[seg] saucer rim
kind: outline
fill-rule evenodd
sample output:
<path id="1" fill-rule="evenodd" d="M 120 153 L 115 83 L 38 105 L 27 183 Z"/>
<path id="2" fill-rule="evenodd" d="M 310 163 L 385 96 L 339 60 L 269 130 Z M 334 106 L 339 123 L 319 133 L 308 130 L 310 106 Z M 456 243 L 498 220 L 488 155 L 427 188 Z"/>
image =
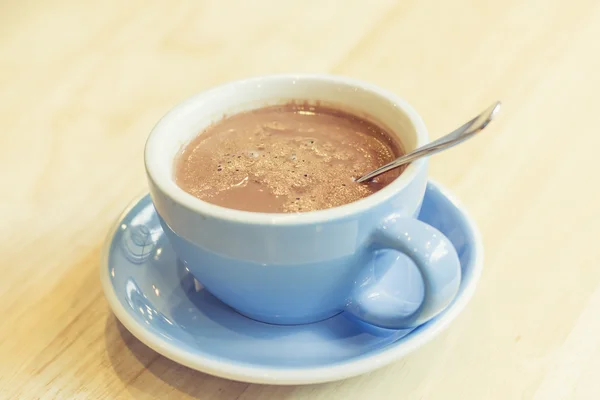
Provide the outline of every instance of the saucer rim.
<path id="1" fill-rule="evenodd" d="M 428 179 L 428 183 L 436 189 L 460 212 L 471 232 L 474 240 L 475 258 L 469 285 L 464 287 L 461 297 L 438 319 L 422 329 L 418 335 L 409 335 L 397 343 L 390 344 L 384 350 L 346 361 L 337 362 L 327 366 L 315 367 L 260 367 L 188 352 L 147 330 L 132 317 L 118 299 L 111 281 L 108 265 L 112 241 L 123 220 L 131 211 L 148 193 L 138 195 L 128 205 L 111 226 L 102 249 L 100 267 L 100 277 L 105 297 L 118 320 L 140 341 L 158 353 L 178 363 L 207 374 L 227 379 L 251 383 L 287 385 L 322 383 L 344 379 L 372 371 L 402 358 L 431 340 L 449 326 L 472 298 L 483 269 L 484 248 L 481 235 L 475 222 L 461 202 L 445 187 L 433 179 Z"/>

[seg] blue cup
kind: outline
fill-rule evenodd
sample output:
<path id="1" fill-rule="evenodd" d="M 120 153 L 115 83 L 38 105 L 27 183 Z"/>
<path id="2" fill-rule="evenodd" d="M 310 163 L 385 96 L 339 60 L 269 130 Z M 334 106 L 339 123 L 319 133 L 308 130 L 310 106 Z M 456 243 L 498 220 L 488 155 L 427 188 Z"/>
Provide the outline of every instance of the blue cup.
<path id="1" fill-rule="evenodd" d="M 330 209 L 294 214 L 256 213 L 225 208 L 199 200 L 181 189 L 174 182 L 173 161 L 180 149 L 206 127 L 225 115 L 298 99 L 321 102 L 373 120 L 389 128 L 409 152 L 427 143 L 428 135 L 423 121 L 409 104 L 386 90 L 349 78 L 324 75 L 274 75 L 227 83 L 199 94 L 179 104 L 158 122 L 149 136 L 145 151 L 145 161 L 151 196 L 164 230 L 174 250 L 189 270 L 213 295 L 240 313 L 256 320 L 276 324 L 303 324 L 323 320 L 344 311 L 363 321 L 380 327 L 397 329 L 417 326 L 434 317 L 448 306 L 457 293 L 461 279 L 459 262 L 455 249 L 447 238 L 434 228 L 416 219 L 423 199 L 427 181 L 427 161 L 423 159 L 412 162 L 397 179 L 382 190 L 358 201 Z M 406 255 L 413 261 L 421 278 L 419 286 L 398 271 L 406 268 Z"/>

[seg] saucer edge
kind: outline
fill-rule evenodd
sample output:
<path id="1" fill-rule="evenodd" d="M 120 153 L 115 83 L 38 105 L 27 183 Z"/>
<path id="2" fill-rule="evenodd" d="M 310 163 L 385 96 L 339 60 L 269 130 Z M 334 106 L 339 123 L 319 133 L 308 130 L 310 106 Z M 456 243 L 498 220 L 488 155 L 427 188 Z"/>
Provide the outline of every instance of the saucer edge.
<path id="1" fill-rule="evenodd" d="M 232 380 L 254 383 L 285 385 L 321 383 L 349 378 L 377 369 L 401 358 L 428 342 L 450 325 L 450 324 L 469 302 L 473 295 L 483 269 L 483 247 L 481 235 L 474 220 L 456 197 L 446 188 L 430 178 L 427 182 L 445 197 L 462 215 L 474 241 L 475 255 L 471 279 L 468 286 L 464 287 L 461 297 L 438 319 L 423 328 L 418 335 L 408 336 L 396 348 L 393 343 L 388 350 L 363 357 L 359 359 L 340 363 L 325 367 L 309 368 L 272 368 L 258 367 L 241 364 L 232 365 L 231 361 L 224 361 L 196 354 L 190 354 L 147 331 L 133 320 L 114 293 L 109 274 L 108 262 L 112 239 L 120 226 L 120 222 L 147 193 L 135 197 L 111 226 L 102 250 L 100 266 L 100 276 L 105 296 L 115 316 L 136 338 L 158 353 L 180 364 L 204 373 Z"/>

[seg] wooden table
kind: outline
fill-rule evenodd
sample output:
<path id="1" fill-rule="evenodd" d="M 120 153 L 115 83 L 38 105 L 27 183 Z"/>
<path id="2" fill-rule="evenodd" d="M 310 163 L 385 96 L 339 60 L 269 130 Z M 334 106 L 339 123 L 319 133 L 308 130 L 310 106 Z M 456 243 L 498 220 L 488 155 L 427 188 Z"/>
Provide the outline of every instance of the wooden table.
<path id="1" fill-rule="evenodd" d="M 600 203 L 598 153 L 600 146 L 600 2 L 593 0 L 565 1 L 532 0 L 382 1 L 240 1 L 46 1 L 6 0 L 0 3 L 0 306 L 0 399 L 194 398 L 203 399 L 489 399 L 600 399 Z M 99 280 L 99 251 L 112 220 L 135 195 L 147 190 L 141 152 L 152 125 L 177 101 L 219 83 L 252 75 L 291 71 L 332 73 L 352 76 L 386 87 L 408 100 L 420 111 L 435 139 L 499 98 L 505 105 L 501 118 L 483 136 L 431 160 L 431 175 L 457 193 L 480 225 L 486 248 L 485 270 L 473 301 L 447 331 L 408 357 L 368 375 L 334 383 L 299 387 L 260 386 L 222 380 L 182 367 L 144 346 L 117 322 L 103 296 Z"/>

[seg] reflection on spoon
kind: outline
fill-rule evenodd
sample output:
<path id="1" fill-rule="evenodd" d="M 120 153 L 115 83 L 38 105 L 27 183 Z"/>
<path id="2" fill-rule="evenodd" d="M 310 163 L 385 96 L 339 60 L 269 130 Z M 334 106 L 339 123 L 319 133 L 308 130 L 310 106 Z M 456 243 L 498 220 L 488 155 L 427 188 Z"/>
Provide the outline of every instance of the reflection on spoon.
<path id="1" fill-rule="evenodd" d="M 355 181 L 360 183 L 393 169 L 423 157 L 429 156 L 452 147 L 465 141 L 484 129 L 494 118 L 500 109 L 501 103 L 498 101 L 471 120 L 452 132 L 430 143 L 400 157 L 393 161 L 379 168 L 360 177 Z"/>

